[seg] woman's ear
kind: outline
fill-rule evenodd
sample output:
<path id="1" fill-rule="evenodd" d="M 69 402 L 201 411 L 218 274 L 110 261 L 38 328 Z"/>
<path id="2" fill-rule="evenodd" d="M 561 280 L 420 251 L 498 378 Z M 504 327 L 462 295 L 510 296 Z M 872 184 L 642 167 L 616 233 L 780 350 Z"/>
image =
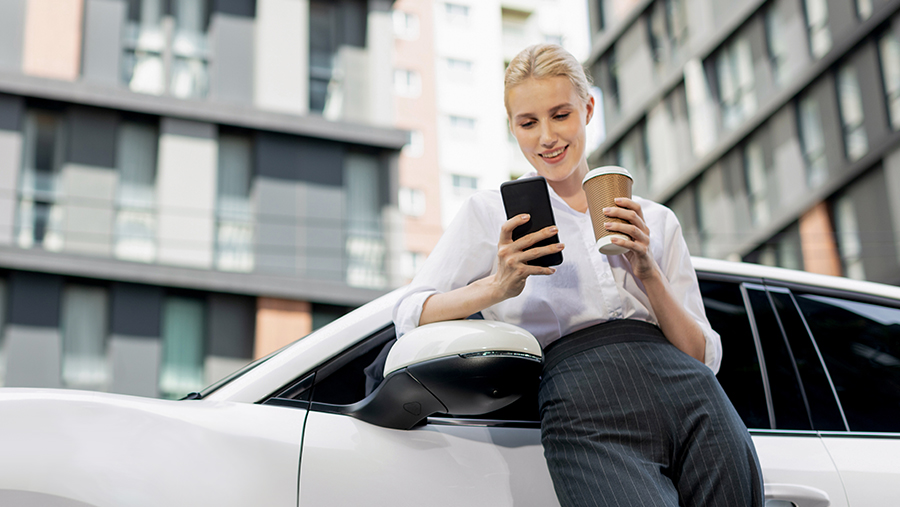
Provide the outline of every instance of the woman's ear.
<path id="1" fill-rule="evenodd" d="M 586 105 L 587 114 L 586 115 L 586 120 L 585 124 L 589 124 L 592 118 L 593 112 L 594 112 L 595 102 L 593 95 L 590 95 Z"/>

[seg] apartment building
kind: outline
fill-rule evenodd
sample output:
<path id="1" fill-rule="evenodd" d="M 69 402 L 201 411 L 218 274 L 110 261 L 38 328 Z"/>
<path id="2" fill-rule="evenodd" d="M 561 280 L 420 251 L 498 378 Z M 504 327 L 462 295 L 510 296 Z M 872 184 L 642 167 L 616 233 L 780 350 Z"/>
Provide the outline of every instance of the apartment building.
<path id="1" fill-rule="evenodd" d="M 203 387 L 244 364 L 301 337 L 339 315 L 398 285 L 403 225 L 397 208 L 399 151 L 408 141 L 408 132 L 393 127 L 392 82 L 393 19 L 389 0 L 5 0 L 0 3 L 0 385 L 81 388 L 149 396 L 179 397 Z"/>
<path id="2" fill-rule="evenodd" d="M 593 165 L 615 163 L 629 168 L 636 175 L 635 192 L 668 205 L 677 213 L 693 255 L 741 260 L 895 284 L 900 283 L 900 55 L 900 2 L 891 0 L 600 0 L 590 3 L 594 44 L 588 63 L 595 82 L 603 91 L 607 139 L 589 158 Z"/>

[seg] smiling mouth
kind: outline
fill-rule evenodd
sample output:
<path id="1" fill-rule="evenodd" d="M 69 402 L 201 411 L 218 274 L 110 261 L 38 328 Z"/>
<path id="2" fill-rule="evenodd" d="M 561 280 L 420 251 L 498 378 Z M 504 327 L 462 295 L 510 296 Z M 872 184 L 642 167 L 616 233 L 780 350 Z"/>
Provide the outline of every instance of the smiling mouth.
<path id="1" fill-rule="evenodd" d="M 548 152 L 539 154 L 539 156 L 546 159 L 550 159 L 555 158 L 562 154 L 567 148 L 569 146 L 565 146 L 565 147 L 560 148 L 551 152 Z"/>

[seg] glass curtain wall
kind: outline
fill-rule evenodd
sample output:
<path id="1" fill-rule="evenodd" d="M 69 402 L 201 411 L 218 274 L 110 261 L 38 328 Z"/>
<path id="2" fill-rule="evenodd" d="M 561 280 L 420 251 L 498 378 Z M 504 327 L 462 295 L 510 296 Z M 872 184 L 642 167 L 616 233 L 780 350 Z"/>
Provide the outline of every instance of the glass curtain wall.
<path id="1" fill-rule="evenodd" d="M 347 196 L 347 243 L 346 250 L 348 258 L 347 275 L 347 283 L 352 286 L 375 288 L 383 288 L 387 286 L 386 265 L 386 244 L 383 232 L 382 219 L 382 208 L 380 166 L 378 158 L 374 156 L 355 153 L 351 153 L 346 156 L 344 173 Z"/>
<path id="2" fill-rule="evenodd" d="M 98 390 L 103 390 L 108 384 L 110 375 L 106 351 L 107 344 L 108 302 L 107 290 L 103 287 L 82 285 L 67 285 L 63 291 L 61 328 L 62 340 L 62 381 L 68 387 Z"/>
<path id="3" fill-rule="evenodd" d="M 122 121 L 119 127 L 116 154 L 116 166 L 119 172 L 119 185 L 116 198 L 116 214 L 114 228 L 114 255 L 120 259 L 153 263 L 156 257 L 156 193 L 155 189 L 158 142 L 158 127 L 154 123 L 133 121 Z"/>
<path id="4" fill-rule="evenodd" d="M 203 389 L 204 373 L 205 304 L 202 299 L 188 297 L 170 296 L 164 300 L 162 329 L 163 355 L 160 376 L 160 391 L 165 398 L 180 398 L 190 393 Z"/>
<path id="5" fill-rule="evenodd" d="M 827 0 L 804 0 L 804 6 L 806 15 L 810 52 L 814 59 L 818 59 L 825 55 L 832 48 L 832 38 L 829 25 L 829 19 L 828 4 Z"/>
<path id="6" fill-rule="evenodd" d="M 725 130 L 732 130 L 750 116 L 756 110 L 755 81 L 752 53 L 749 41 L 746 37 L 739 37 L 726 45 L 716 57 L 716 68 L 719 90 L 719 99 L 721 108 L 722 124 Z"/>
<path id="7" fill-rule="evenodd" d="M 219 139 L 217 201 L 216 210 L 217 223 L 216 228 L 216 267 L 221 270 L 248 272 L 253 270 L 254 263 L 253 254 L 253 216 L 250 196 L 252 172 L 252 142 L 248 136 L 229 134 L 221 134 Z"/>
<path id="8" fill-rule="evenodd" d="M 878 46 L 881 65 L 882 76 L 890 124 L 893 130 L 900 130 L 900 40 L 893 31 L 887 31 L 880 37 Z"/>
<path id="9" fill-rule="evenodd" d="M 6 311 L 8 298 L 7 297 L 7 288 L 6 281 L 0 277 L 0 387 L 5 386 L 6 357 L 5 348 L 5 337 Z"/>
<path id="10" fill-rule="evenodd" d="M 868 144 L 866 132 L 864 126 L 864 116 L 860 85 L 855 67 L 848 63 L 839 69 L 837 79 L 838 97 L 845 147 L 846 156 L 849 161 L 856 161 L 868 152 Z"/>
<path id="11" fill-rule="evenodd" d="M 132 91 L 156 95 L 167 93 L 180 98 L 196 98 L 206 96 L 209 86 L 208 78 L 209 48 L 207 35 L 210 12 L 208 0 L 127 0 L 127 20 L 123 35 L 123 82 Z"/>
<path id="12" fill-rule="evenodd" d="M 813 96 L 808 96 L 801 99 L 798 106 L 798 126 L 803 154 L 806 165 L 806 179 L 808 187 L 812 189 L 817 188 L 826 181 L 828 174 L 824 136 L 818 102 Z"/>
<path id="13" fill-rule="evenodd" d="M 24 140 L 17 220 L 16 242 L 20 248 L 30 248 L 40 246 L 47 250 L 58 251 L 63 247 L 62 220 L 63 208 L 57 205 L 59 194 L 59 174 L 64 161 L 65 131 L 62 115 L 53 111 L 30 110 L 26 115 L 24 125 Z"/>

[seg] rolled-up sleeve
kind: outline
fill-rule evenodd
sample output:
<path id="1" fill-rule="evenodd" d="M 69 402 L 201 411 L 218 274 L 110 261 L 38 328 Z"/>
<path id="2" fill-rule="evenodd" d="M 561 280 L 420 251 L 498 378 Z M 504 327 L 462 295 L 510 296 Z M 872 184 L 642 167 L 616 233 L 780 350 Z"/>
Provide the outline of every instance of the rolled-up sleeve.
<path id="1" fill-rule="evenodd" d="M 690 258 L 690 254 L 682 233 L 681 226 L 673 212 L 669 211 L 666 221 L 665 232 L 666 236 L 665 241 L 666 249 L 662 268 L 676 297 L 680 299 L 684 307 L 689 314 L 699 325 L 704 335 L 706 344 L 704 362 L 714 373 L 718 372 L 722 357 L 721 337 L 711 326 L 706 315 L 697 277 Z"/>
<path id="2" fill-rule="evenodd" d="M 497 204 L 499 200 L 499 193 L 495 191 L 484 191 L 476 194 L 468 199 L 444 233 L 436 246 L 414 278 L 405 294 L 398 300 L 393 311 L 393 318 L 398 338 L 418 326 L 425 301 L 433 294 L 446 292 L 465 286 L 490 274 L 494 266 L 501 223 L 505 218 Z"/>

